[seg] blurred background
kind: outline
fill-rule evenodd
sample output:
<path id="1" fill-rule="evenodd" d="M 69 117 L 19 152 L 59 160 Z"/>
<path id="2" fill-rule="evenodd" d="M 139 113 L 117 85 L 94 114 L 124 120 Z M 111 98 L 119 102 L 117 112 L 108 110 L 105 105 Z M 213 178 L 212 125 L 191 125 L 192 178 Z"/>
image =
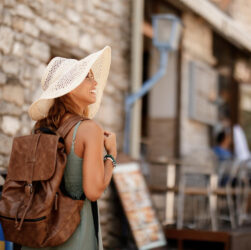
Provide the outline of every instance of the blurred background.
<path id="1" fill-rule="evenodd" d="M 250 188 L 251 104 L 251 0 L 71 0 L 0 0 L 0 166 L 4 177 L 7 170 L 13 137 L 29 134 L 34 123 L 29 117 L 27 111 L 30 105 L 40 94 L 40 79 L 47 64 L 53 57 L 58 56 L 80 59 L 108 45 L 112 47 L 112 58 L 111 69 L 99 112 L 95 118 L 103 127 L 116 133 L 119 154 L 118 162 L 137 162 L 145 179 L 157 217 L 162 224 L 168 243 L 168 249 L 251 249 L 250 239 L 251 233 L 250 204 Z M 136 245 L 113 182 L 99 201 L 104 247 L 106 249 L 136 249 Z M 0 185 L 4 184 L 4 178 L 0 178 Z M 206 241 L 216 245 L 204 245 Z"/>

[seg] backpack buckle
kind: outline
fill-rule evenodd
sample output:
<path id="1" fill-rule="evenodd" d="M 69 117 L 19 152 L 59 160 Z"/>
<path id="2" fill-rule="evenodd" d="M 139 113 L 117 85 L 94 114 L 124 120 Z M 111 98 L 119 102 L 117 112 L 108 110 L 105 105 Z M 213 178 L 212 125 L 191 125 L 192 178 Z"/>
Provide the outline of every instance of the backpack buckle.
<path id="1" fill-rule="evenodd" d="M 25 193 L 30 194 L 33 192 L 33 184 L 31 183 L 27 183 L 25 186 Z"/>

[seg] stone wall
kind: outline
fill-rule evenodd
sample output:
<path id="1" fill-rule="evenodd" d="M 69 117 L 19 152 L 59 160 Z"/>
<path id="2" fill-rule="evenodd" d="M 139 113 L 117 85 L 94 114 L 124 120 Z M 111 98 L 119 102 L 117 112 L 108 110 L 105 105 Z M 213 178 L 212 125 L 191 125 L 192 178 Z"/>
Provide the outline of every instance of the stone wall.
<path id="1" fill-rule="evenodd" d="M 195 149 L 192 145 L 197 145 L 204 148 L 208 147 L 209 143 L 209 136 L 208 126 L 202 123 L 190 120 L 188 117 L 188 102 L 189 104 L 188 95 L 189 91 L 188 78 L 188 62 L 191 60 L 198 60 L 212 67 L 216 66 L 217 60 L 213 55 L 213 43 L 217 42 L 214 38 L 212 29 L 203 18 L 197 16 L 189 12 L 184 12 L 182 19 L 185 27 L 182 42 L 182 73 L 181 77 L 182 81 L 181 92 L 181 155 L 187 154 Z M 250 16 L 251 2 L 247 0 L 211 0 L 211 2 L 215 3 L 218 8 L 225 12 L 236 21 L 245 28 L 247 32 L 250 32 L 251 17 Z M 238 57 L 234 63 L 235 65 L 235 70 L 234 77 L 239 81 L 249 82 L 250 80 L 249 63 L 250 59 L 248 53 L 239 53 Z M 227 53 L 225 49 L 221 55 L 216 55 L 219 57 L 223 57 L 224 52 Z"/>
<path id="2" fill-rule="evenodd" d="M 111 69 L 101 106 L 99 112 L 95 118 L 105 129 L 113 131 L 117 134 L 118 150 L 122 149 L 123 112 L 124 94 L 127 90 L 129 83 L 129 67 L 130 27 L 130 0 L 121 1 L 111 0 L 104 1 L 100 0 L 87 1 L 79 0 L 70 1 L 66 0 L 2 0 L 0 4 L 0 102 L 0 167 L 7 167 L 13 136 L 29 134 L 34 123 L 29 117 L 27 111 L 29 106 L 36 97 L 40 95 L 40 81 L 43 71 L 50 59 L 56 56 L 70 57 L 79 59 L 108 45 L 112 46 L 112 60 Z M 119 244 L 119 240 L 111 233 L 116 227 L 110 221 L 116 221 L 116 215 L 111 208 L 110 203 L 115 201 L 110 191 L 100 200 L 102 229 L 105 247 L 115 249 Z"/>
<path id="3" fill-rule="evenodd" d="M 185 27 L 182 42 L 182 46 L 183 50 L 182 55 L 182 62 L 181 77 L 182 81 L 181 86 L 181 103 L 180 126 L 180 154 L 185 155 L 191 153 L 193 150 L 207 148 L 209 147 L 208 126 L 205 124 L 189 119 L 189 78 L 188 65 L 191 60 L 200 61 L 205 63 L 211 67 L 215 62 L 215 58 L 213 56 L 213 33 L 209 25 L 201 18 L 190 13 L 184 13 L 182 18 Z"/>

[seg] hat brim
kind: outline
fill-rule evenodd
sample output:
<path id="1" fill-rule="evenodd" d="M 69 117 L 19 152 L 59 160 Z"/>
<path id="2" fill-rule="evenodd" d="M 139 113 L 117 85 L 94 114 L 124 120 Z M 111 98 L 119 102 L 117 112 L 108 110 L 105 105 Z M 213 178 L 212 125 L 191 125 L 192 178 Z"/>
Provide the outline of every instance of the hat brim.
<path id="1" fill-rule="evenodd" d="M 111 60 L 111 49 L 108 45 L 101 50 L 86 57 L 80 60 L 74 65 L 66 72 L 62 76 L 56 83 L 52 83 L 41 95 L 38 99 L 31 104 L 28 110 L 28 113 L 32 120 L 39 120 L 47 117 L 49 110 L 54 103 L 54 99 L 58 97 L 62 96 L 68 93 L 78 87 L 86 77 L 91 68 L 97 83 L 96 90 L 97 90 L 96 97 L 96 102 L 87 106 L 89 107 L 88 118 L 92 119 L 98 111 L 101 101 L 103 93 L 104 88 L 106 84 L 110 68 Z M 71 79 L 65 79 L 71 82 L 66 86 L 60 86 L 60 81 L 66 82 L 61 79 L 65 78 L 69 78 L 70 75 Z M 81 72 L 80 74 L 77 72 Z"/>

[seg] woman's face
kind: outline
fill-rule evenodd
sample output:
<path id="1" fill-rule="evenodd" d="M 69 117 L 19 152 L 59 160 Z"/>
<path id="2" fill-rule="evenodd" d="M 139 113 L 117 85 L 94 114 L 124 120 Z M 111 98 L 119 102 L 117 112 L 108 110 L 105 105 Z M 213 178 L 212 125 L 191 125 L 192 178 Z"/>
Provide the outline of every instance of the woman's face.
<path id="1" fill-rule="evenodd" d="M 96 102 L 96 87 L 97 83 L 94 78 L 94 76 L 92 70 L 90 70 L 88 74 L 81 84 L 76 88 L 69 93 L 70 95 L 74 100 L 76 102 L 80 104 L 86 104 L 88 105 Z"/>

